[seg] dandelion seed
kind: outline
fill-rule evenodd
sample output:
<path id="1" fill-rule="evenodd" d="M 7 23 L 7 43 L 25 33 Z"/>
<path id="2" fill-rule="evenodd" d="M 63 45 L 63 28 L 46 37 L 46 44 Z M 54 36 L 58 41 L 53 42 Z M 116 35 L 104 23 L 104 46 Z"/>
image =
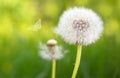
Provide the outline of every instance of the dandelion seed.
<path id="1" fill-rule="evenodd" d="M 28 28 L 28 30 L 37 31 L 41 28 L 41 19 L 39 19 L 34 25 Z"/>

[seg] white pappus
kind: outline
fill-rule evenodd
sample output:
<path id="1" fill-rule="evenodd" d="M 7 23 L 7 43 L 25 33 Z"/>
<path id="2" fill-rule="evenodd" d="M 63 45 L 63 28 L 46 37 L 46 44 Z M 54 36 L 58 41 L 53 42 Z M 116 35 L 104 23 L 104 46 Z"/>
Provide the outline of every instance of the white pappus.
<path id="1" fill-rule="evenodd" d="M 39 55 L 44 59 L 48 60 L 57 59 L 55 60 L 63 58 L 65 53 L 66 53 L 66 50 L 65 50 L 60 46 L 57 45 L 57 41 L 55 39 L 51 39 L 47 41 L 47 45 L 40 43 L 39 44 Z"/>
<path id="2" fill-rule="evenodd" d="M 86 8 L 80 7 L 82 8 L 78 7 L 73 7 L 75 8 L 71 8 L 64 12 L 60 18 L 58 25 L 58 26 L 55 30 L 55 32 L 61 36 L 65 41 L 71 44 L 75 44 L 88 45 L 95 42 L 100 37 L 103 30 L 103 23 L 101 19 L 93 10 Z"/>

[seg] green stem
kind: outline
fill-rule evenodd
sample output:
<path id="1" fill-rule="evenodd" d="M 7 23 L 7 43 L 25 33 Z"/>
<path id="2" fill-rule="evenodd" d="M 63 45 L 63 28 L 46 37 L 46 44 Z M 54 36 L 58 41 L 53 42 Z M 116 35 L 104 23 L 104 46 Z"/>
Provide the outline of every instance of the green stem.
<path id="1" fill-rule="evenodd" d="M 56 60 L 54 58 L 52 61 L 52 78 L 55 78 L 56 70 Z"/>
<path id="2" fill-rule="evenodd" d="M 79 68 L 81 56 L 82 47 L 79 43 L 78 45 L 77 50 L 76 60 L 75 65 L 72 76 L 71 78 L 76 78 L 77 72 Z"/>

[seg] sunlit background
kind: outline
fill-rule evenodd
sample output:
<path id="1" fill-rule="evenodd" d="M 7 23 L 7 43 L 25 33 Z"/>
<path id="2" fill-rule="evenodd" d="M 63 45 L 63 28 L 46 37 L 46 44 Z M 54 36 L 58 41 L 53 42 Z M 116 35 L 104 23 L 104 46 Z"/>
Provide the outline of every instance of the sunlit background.
<path id="1" fill-rule="evenodd" d="M 41 42 L 46 43 L 47 40 L 55 37 L 53 30 L 57 25 L 59 20 L 60 15 L 64 12 L 63 11 L 71 7 L 78 6 L 85 6 L 85 7 L 93 9 L 95 11 L 100 15 L 104 22 L 104 31 L 102 37 L 95 43 L 89 46 L 84 46 L 83 49 L 81 63 L 77 76 L 77 78 L 120 78 L 120 0 L 0 0 L 0 78 L 51 78 L 51 61 L 48 61 L 41 58 L 38 53 L 38 42 Z M 76 46 L 65 43 L 61 38 L 62 37 L 57 37 L 59 44 L 69 51 L 65 56 L 63 59 L 57 61 L 57 67 L 56 78 L 69 78 L 71 77 L 74 65 L 76 52 Z M 28 28 L 33 26 L 40 18 L 41 20 L 41 28 L 37 31 L 28 30 Z"/>

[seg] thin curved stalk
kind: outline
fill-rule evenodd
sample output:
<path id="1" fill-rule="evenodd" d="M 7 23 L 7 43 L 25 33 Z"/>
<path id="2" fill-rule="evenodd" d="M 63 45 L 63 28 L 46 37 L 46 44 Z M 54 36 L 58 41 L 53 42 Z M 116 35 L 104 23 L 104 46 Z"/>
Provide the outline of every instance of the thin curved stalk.
<path id="1" fill-rule="evenodd" d="M 77 72 L 79 68 L 81 56 L 82 47 L 79 43 L 78 45 L 77 50 L 76 60 L 75 65 L 72 76 L 71 78 L 76 78 Z"/>

